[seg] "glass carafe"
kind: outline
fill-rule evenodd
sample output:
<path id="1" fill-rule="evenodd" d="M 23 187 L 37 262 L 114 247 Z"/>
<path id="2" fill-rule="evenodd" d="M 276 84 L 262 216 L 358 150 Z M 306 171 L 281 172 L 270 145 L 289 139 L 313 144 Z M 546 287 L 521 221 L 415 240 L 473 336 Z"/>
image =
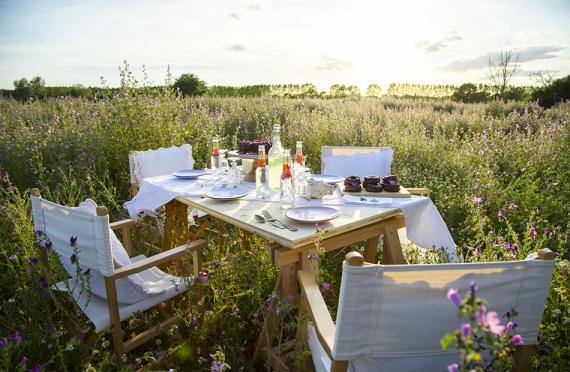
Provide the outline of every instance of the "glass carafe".
<path id="1" fill-rule="evenodd" d="M 267 159 L 265 153 L 265 145 L 260 145 L 258 151 L 258 161 L 256 171 L 256 198 L 262 199 L 266 199 L 270 196 L 269 179 L 269 171 L 267 165 Z"/>
<path id="2" fill-rule="evenodd" d="M 275 189 L 279 189 L 280 185 L 280 178 L 282 173 L 283 153 L 283 149 L 280 138 L 280 125 L 276 124 L 273 128 L 273 133 L 271 141 L 272 142 L 272 146 L 269 151 L 267 157 L 269 169 L 269 184 L 270 188 Z"/>

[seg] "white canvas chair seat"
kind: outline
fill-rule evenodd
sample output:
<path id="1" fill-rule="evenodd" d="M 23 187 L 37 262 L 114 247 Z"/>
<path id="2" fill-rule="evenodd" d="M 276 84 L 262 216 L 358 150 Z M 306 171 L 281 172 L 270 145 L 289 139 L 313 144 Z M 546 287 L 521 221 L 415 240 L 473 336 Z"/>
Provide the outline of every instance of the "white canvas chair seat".
<path id="1" fill-rule="evenodd" d="M 518 325 L 515 332 L 521 335 L 526 345 L 536 344 L 538 331 L 554 265 L 554 260 L 539 260 L 531 256 L 525 261 L 460 264 L 416 265 L 395 265 L 365 264 L 361 266 L 352 266 L 344 262 L 336 322 L 333 329 L 308 331 L 309 346 L 316 366 L 321 365 L 320 371 L 329 371 L 332 361 L 349 361 L 347 370 L 356 371 L 437 371 L 446 370 L 447 365 L 458 361 L 458 351 L 451 349 L 442 351 L 439 340 L 446 334 L 459 328 L 462 322 L 457 313 L 457 307 L 446 298 L 447 291 L 451 288 L 457 289 L 462 297 L 469 289 L 471 281 L 475 281 L 478 287 L 477 296 L 488 301 L 487 310 L 496 312 L 501 316 L 514 308 L 519 313 L 514 320 Z M 304 294 L 312 308 L 320 295 L 310 288 L 314 279 L 304 271 L 299 274 Z M 321 339 L 328 339 L 331 343 L 328 354 Z M 312 318 L 314 322 L 319 323 L 319 319 Z M 334 332 L 334 340 L 329 339 Z"/>
<path id="2" fill-rule="evenodd" d="M 187 290 L 188 285 L 194 282 L 183 278 L 170 275 L 155 267 L 143 271 L 139 274 L 145 282 L 153 283 L 165 289 L 158 294 L 150 296 L 134 304 L 119 304 L 119 313 L 121 321 L 128 319 L 138 312 L 142 312 L 170 299 Z M 112 323 L 109 314 L 108 302 L 105 298 L 83 291 L 76 285 L 74 289 L 74 281 L 69 279 L 67 287 L 63 281 L 56 284 L 57 290 L 66 291 L 68 287 L 72 290 L 72 295 L 78 305 L 95 326 L 96 332 L 100 332 L 111 327 Z M 143 254 L 131 259 L 133 263 L 145 258 Z"/>
<path id="3" fill-rule="evenodd" d="M 394 152 L 390 147 L 363 147 L 341 146 L 323 146 L 321 150 L 321 174 L 330 174 L 345 177 L 353 175 L 359 176 L 363 181 L 365 176 L 375 175 L 382 177 L 390 175 L 391 169 L 391 164 Z"/>

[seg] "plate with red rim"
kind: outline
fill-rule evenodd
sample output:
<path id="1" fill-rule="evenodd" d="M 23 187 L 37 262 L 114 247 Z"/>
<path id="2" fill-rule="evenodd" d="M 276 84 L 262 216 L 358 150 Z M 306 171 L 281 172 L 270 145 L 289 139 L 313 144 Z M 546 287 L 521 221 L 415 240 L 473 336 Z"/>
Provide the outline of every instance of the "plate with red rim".
<path id="1" fill-rule="evenodd" d="M 340 212 L 336 209 L 331 207 L 325 206 L 303 206 L 289 209 L 285 212 L 285 216 L 293 220 L 304 223 L 317 223 L 329 221 L 334 219 L 340 216 Z"/>

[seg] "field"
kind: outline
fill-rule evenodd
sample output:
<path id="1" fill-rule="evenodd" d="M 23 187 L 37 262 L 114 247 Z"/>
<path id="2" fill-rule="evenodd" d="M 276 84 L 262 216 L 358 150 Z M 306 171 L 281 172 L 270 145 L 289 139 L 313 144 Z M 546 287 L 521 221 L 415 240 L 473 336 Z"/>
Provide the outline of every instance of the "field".
<path id="1" fill-rule="evenodd" d="M 233 370 L 250 370 L 250 358 L 276 273 L 264 257 L 264 242 L 255 240 L 252 255 L 241 251 L 236 232 L 228 228 L 225 240 L 212 235 L 206 259 L 213 262 L 202 303 L 205 312 L 193 314 L 180 328 L 130 353 L 122 362 L 110 361 L 109 335 L 95 335 L 85 318 L 76 315 L 67 297 L 39 286 L 34 260 L 38 256 L 26 193 L 32 187 L 40 187 L 45 198 L 73 206 L 88 196 L 109 207 L 113 218 L 126 217 L 121 203 L 129 199 L 128 151 L 190 143 L 198 166 L 208 165 L 210 138 L 220 134 L 224 148 L 235 148 L 239 139 L 269 137 L 272 124 L 281 123 L 285 148 L 291 148 L 301 139 L 312 170 L 319 170 L 321 145 L 391 146 L 396 151 L 392 169 L 403 185 L 431 188 L 431 196 L 448 225 L 465 261 L 512 260 L 543 246 L 560 253 L 541 326 L 539 352 L 534 365 L 541 370 L 568 370 L 570 366 L 570 241 L 570 103 L 563 103 L 546 110 L 533 103 L 494 102 L 478 104 L 386 98 L 323 99 L 257 98 L 182 98 L 165 89 L 159 92 L 124 88 L 108 99 L 59 98 L 24 102 L 0 98 L 0 170 L 3 176 L 0 192 L 0 338 L 6 337 L 9 344 L 0 350 L 0 370 L 28 369 L 39 363 L 47 370 L 138 368 L 145 365 L 209 371 L 215 361 L 225 363 Z M 338 290 L 341 254 L 324 256 L 321 277 L 333 286 L 330 300 Z M 285 316 L 281 342 L 294 335 L 296 304 L 284 298 L 280 305 Z M 154 313 L 130 321 L 128 330 L 135 330 L 159 315 Z M 57 310 L 47 317 L 45 309 L 51 301 Z M 518 244 L 518 250 L 503 249 L 506 242 Z M 408 252 L 410 262 L 417 258 Z"/>

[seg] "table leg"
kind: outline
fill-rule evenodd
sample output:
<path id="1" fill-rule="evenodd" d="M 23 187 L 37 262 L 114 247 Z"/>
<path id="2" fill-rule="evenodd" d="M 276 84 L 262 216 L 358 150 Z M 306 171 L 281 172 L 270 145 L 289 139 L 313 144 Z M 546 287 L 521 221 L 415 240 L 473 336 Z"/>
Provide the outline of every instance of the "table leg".
<path id="1" fill-rule="evenodd" d="M 399 238 L 398 232 L 396 228 L 392 226 L 389 226 L 384 229 L 384 238 L 383 251 L 382 264 L 386 265 L 391 264 L 404 264 L 406 263 L 405 259 L 403 255 L 401 244 Z"/>
<path id="2" fill-rule="evenodd" d="M 165 205 L 166 220 L 165 221 L 162 249 L 163 252 L 173 248 L 187 243 L 189 239 L 188 216 L 188 206 L 176 200 L 173 200 Z M 181 259 L 175 259 L 175 266 L 178 273 L 185 273 L 186 267 Z"/>
<path id="3" fill-rule="evenodd" d="M 366 245 L 364 252 L 364 261 L 370 263 L 376 263 L 376 255 L 379 243 L 380 237 L 378 237 L 380 236 L 374 237 L 367 240 Z"/>

